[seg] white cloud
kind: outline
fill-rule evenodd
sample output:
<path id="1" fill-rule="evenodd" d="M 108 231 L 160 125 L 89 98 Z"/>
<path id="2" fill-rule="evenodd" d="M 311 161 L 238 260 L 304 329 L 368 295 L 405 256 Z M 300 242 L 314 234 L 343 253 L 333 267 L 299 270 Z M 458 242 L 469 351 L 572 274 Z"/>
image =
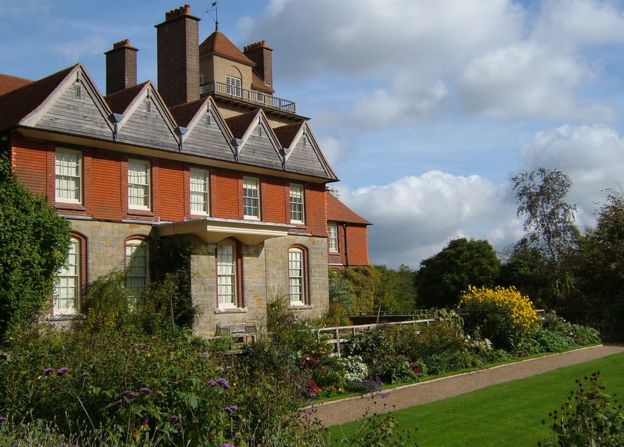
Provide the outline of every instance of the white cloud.
<path id="1" fill-rule="evenodd" d="M 561 46 L 585 45 L 624 42 L 624 14 L 614 1 L 594 0 L 545 0 L 534 31 L 534 37 L 541 41 L 549 41 Z"/>
<path id="2" fill-rule="evenodd" d="M 332 165 L 337 163 L 341 161 L 346 155 L 346 148 L 345 144 L 341 141 L 335 138 L 331 137 L 326 137 L 319 140 L 319 145 L 328 162 Z"/>
<path id="3" fill-rule="evenodd" d="M 374 224 L 370 227 L 369 244 L 373 263 L 383 263 L 394 266 L 404 263 L 416 268 L 421 260 L 436 253 L 451 239 L 456 237 L 487 238 L 490 231 L 496 231 L 498 246 L 503 247 L 513 241 L 517 234 L 516 227 L 508 222 L 513 219 L 514 205 L 506 199 L 506 186 L 495 184 L 479 176 L 458 176 L 438 171 L 431 171 L 418 176 L 405 177 L 386 185 L 364 187 L 353 190 L 341 189 L 341 199 L 356 211 L 360 213 Z"/>
<path id="4" fill-rule="evenodd" d="M 579 91 L 595 78 L 600 69 L 590 62 L 581 50 L 588 44 L 624 43 L 624 17 L 621 6 L 611 1 L 585 0 L 545 0 L 536 11 L 527 12 L 520 3 L 509 0 L 474 1 L 470 0 L 443 0 L 432 2 L 425 0 L 314 0 L 272 0 L 261 18 L 243 20 L 247 41 L 266 37 L 275 49 L 274 66 L 281 76 L 297 79 L 335 73 L 356 82 L 374 79 L 376 85 L 353 99 L 352 115 L 355 123 L 362 127 L 370 127 L 373 109 L 378 108 L 386 119 L 381 125 L 397 125 L 424 118 L 446 105 L 450 108 L 457 103 L 464 112 L 503 118 L 530 117 L 550 117 L 612 119 L 612 111 L 606 107 L 578 100 Z"/>
<path id="5" fill-rule="evenodd" d="M 574 92 L 583 82 L 591 77 L 590 70 L 571 56 L 533 42 L 525 42 L 521 44 L 494 50 L 479 57 L 468 63 L 459 78 L 458 86 L 463 106 L 470 111 L 498 117 L 530 116 L 554 117 L 563 116 L 586 117 L 610 119 L 612 115 L 608 109 L 597 105 L 584 106 L 576 102 Z"/>
<path id="6" fill-rule="evenodd" d="M 596 204 L 604 201 L 605 195 L 604 190 L 608 188 L 620 191 L 624 191 L 624 139 L 612 128 L 604 125 L 584 126 L 575 126 L 568 125 L 537 133 L 532 141 L 524 150 L 523 158 L 525 167 L 530 170 L 542 167 L 561 170 L 569 176 L 573 184 L 570 193 L 570 201 L 577 204 L 579 210 L 577 218 L 580 225 L 593 224 Z"/>

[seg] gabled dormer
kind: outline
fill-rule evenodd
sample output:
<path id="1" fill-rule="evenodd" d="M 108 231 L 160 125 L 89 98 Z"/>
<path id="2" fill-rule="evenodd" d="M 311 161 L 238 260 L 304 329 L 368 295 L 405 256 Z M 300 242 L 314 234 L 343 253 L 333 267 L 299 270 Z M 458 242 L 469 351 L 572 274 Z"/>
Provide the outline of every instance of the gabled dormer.
<path id="1" fill-rule="evenodd" d="M 279 141 L 273 132 L 266 117 L 261 108 L 255 111 L 249 112 L 235 117 L 229 118 L 226 121 L 235 139 L 237 153 L 238 155 L 237 160 L 241 163 L 266 167 L 274 169 L 282 169 L 283 165 L 283 160 L 281 148 Z"/>
<path id="2" fill-rule="evenodd" d="M 179 141 L 176 123 L 164 102 L 149 80 L 136 86 L 115 93 L 106 97 L 114 112 L 116 141 L 124 143 L 174 151 L 179 151 Z"/>
<path id="3" fill-rule="evenodd" d="M 278 138 L 283 148 L 284 158 L 284 169 L 289 172 L 310 174 L 325 178 L 338 179 L 326 160 L 318 144 L 315 139 L 307 122 L 301 122 L 293 124 L 279 127 L 274 129 L 275 134 Z"/>
<path id="4" fill-rule="evenodd" d="M 38 104 L 31 109 L 28 114 L 15 123 L 20 126 L 109 140 L 113 139 L 113 125 L 110 119 L 111 111 L 99 93 L 94 83 L 82 65 L 78 64 L 51 76 L 30 84 L 12 93 L 23 98 L 28 98 L 30 89 L 33 96 L 38 96 Z"/>
<path id="5" fill-rule="evenodd" d="M 170 110 L 180 128 L 181 142 L 181 151 L 229 161 L 235 161 L 236 155 L 233 136 L 218 110 L 212 98 L 208 97 L 203 99 L 186 104 L 171 108 Z"/>

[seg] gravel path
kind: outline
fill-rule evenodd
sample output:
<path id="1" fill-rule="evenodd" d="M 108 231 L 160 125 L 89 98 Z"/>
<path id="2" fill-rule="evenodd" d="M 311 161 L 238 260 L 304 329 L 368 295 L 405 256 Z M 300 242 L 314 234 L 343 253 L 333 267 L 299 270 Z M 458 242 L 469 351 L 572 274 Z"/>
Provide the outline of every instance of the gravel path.
<path id="1" fill-rule="evenodd" d="M 316 404 L 303 410 L 307 414 L 319 419 L 323 425 L 328 426 L 341 424 L 362 418 L 375 400 L 384 405 L 376 405 L 375 411 L 392 411 L 428 403 L 463 394 L 493 385 L 540 374 L 563 367 L 586 362 L 611 355 L 624 352 L 624 345 L 600 345 L 558 354 L 554 354 L 538 358 L 530 359 L 486 369 L 399 387 L 376 394 L 353 397 L 335 401 Z"/>

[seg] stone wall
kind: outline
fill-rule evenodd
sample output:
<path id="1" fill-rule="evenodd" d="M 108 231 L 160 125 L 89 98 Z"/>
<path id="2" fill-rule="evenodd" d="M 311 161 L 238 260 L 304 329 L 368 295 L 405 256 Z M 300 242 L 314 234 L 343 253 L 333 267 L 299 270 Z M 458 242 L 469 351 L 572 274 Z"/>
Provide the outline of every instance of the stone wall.
<path id="1" fill-rule="evenodd" d="M 288 248 L 294 245 L 305 248 L 307 256 L 309 306 L 291 307 L 292 311 L 302 318 L 319 317 L 325 314 L 328 308 L 327 238 L 291 235 L 284 237 L 269 239 L 262 244 L 251 246 L 239 245 L 242 258 L 242 269 L 244 308 L 219 309 L 217 305 L 216 244 L 206 244 L 197 239 L 193 239 L 194 248 L 191 260 L 192 298 L 198 309 L 193 331 L 200 336 L 214 336 L 218 325 L 245 324 L 255 325 L 261 330 L 266 327 L 266 317 L 267 301 L 280 297 L 288 299 Z M 155 231 L 151 225 L 136 223 L 119 223 L 71 219 L 72 230 L 84 236 L 86 240 L 87 262 L 87 282 L 91 283 L 100 276 L 124 268 L 124 241 L 131 236 L 155 237 Z"/>
<path id="2" fill-rule="evenodd" d="M 205 244 L 203 250 L 197 250 L 191 261 L 192 289 L 193 300 L 198 309 L 194 330 L 198 335 L 213 336 L 218 325 L 244 324 L 257 326 L 261 330 L 266 327 L 266 316 L 267 300 L 278 298 L 288 299 L 288 248 L 293 245 L 305 247 L 308 254 L 309 306 L 291 307 L 292 311 L 302 318 L 319 317 L 326 313 L 329 305 L 328 295 L 327 252 L 327 242 L 325 238 L 302 236 L 289 236 L 265 240 L 263 244 L 255 246 L 241 246 L 242 256 L 244 308 L 222 309 L 217 308 L 216 279 L 215 244 Z"/>

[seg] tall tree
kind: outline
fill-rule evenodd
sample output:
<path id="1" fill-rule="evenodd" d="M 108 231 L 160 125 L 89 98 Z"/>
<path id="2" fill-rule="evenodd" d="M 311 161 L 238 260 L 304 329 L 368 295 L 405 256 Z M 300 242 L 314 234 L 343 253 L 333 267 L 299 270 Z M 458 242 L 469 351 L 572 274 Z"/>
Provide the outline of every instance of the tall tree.
<path id="1" fill-rule="evenodd" d="M 467 289 L 469 285 L 494 287 L 499 273 L 500 263 L 491 245 L 486 240 L 469 240 L 462 238 L 451 241 L 440 253 L 421 262 L 421 267 L 415 275 L 415 282 L 419 304 L 428 307 L 454 307 L 458 302 L 460 294 Z"/>
<path id="2" fill-rule="evenodd" d="M 528 232 L 527 239 L 529 246 L 539 249 L 551 263 L 556 264 L 566 252 L 576 244 L 578 233 L 574 225 L 574 216 L 575 206 L 566 203 L 566 196 L 572 184 L 568 176 L 559 170 L 553 169 L 539 168 L 538 170 L 522 172 L 512 178 L 514 191 L 519 204 L 517 211 L 518 217 L 524 216 L 524 229 Z"/>

